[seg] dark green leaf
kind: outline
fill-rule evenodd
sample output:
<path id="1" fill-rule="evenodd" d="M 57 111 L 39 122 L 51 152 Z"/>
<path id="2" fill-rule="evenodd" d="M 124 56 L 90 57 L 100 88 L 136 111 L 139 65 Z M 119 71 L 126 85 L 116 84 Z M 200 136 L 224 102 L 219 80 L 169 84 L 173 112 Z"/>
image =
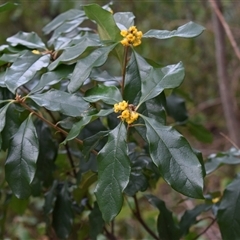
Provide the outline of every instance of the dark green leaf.
<path id="1" fill-rule="evenodd" d="M 225 190 L 218 209 L 217 215 L 217 219 L 220 229 L 222 237 L 222 239 L 239 239 L 240 233 L 240 227 L 239 229 L 240 223 L 240 187 L 239 189 L 240 181 L 240 175 L 238 175 L 226 188 Z"/>
<path id="2" fill-rule="evenodd" d="M 195 123 L 191 121 L 188 121 L 187 124 L 187 126 L 191 134 L 195 137 L 200 141 L 204 142 L 205 143 L 211 143 L 213 141 L 213 137 L 212 133 L 203 126 L 203 125 Z"/>
<path id="3" fill-rule="evenodd" d="M 99 117 L 107 116 L 108 115 L 113 112 L 113 109 L 106 109 L 108 110 L 102 109 L 96 114 L 91 115 L 87 115 L 83 116 L 83 118 L 78 122 L 74 124 L 67 136 L 63 143 L 64 144 L 66 144 L 66 142 L 71 140 L 77 137 L 80 133 L 83 128 L 84 127 L 93 120 Z"/>
<path id="4" fill-rule="evenodd" d="M 52 224 L 55 231 L 59 239 L 66 239 L 69 235 L 71 231 L 73 220 L 73 213 L 71 205 L 72 205 L 69 193 L 68 188 L 67 182 L 65 182 L 59 194 L 58 193 L 53 213 L 53 220 Z"/>
<path id="5" fill-rule="evenodd" d="M 31 90 L 31 93 L 34 93 L 38 91 L 43 89 L 45 87 L 49 85 L 53 85 L 57 83 L 68 76 L 72 71 L 73 70 L 71 66 L 62 66 L 61 68 L 57 69 L 56 70 L 51 72 L 47 72 L 42 75 L 40 80 L 36 86 Z"/>
<path id="6" fill-rule="evenodd" d="M 44 34 L 48 34 L 52 31 L 54 30 L 66 21 L 68 21 L 72 20 L 76 18 L 83 17 L 85 15 L 83 11 L 81 10 L 75 9 L 71 9 L 59 15 L 53 20 L 44 27 L 43 30 Z"/>
<path id="7" fill-rule="evenodd" d="M 0 120 L 1 118 L 0 125 L 0 131 L 1 133 L 5 125 L 6 115 L 7 110 L 10 105 L 12 102 L 9 102 L 9 103 L 5 105 L 5 106 L 0 109 Z"/>
<path id="8" fill-rule="evenodd" d="M 98 25 L 99 34 L 102 40 L 113 40 L 117 42 L 118 41 L 122 38 L 120 34 L 120 31 L 115 22 L 112 14 L 108 11 L 104 9 L 100 6 L 96 4 L 89 4 L 91 5 L 84 6 L 84 10 L 89 19 L 96 21 L 96 22 Z"/>
<path id="9" fill-rule="evenodd" d="M 116 23 L 119 29 L 121 29 L 121 30 L 126 28 L 127 30 L 130 27 L 134 25 L 134 21 L 135 17 L 132 12 L 118 12 L 113 15 L 113 16 Z"/>
<path id="10" fill-rule="evenodd" d="M 188 119 L 188 115 L 185 103 L 185 100 L 182 98 L 181 98 L 174 94 L 172 94 L 166 98 L 167 104 L 167 108 L 166 108 L 169 115 L 175 119 L 175 121 L 179 122 L 183 122 L 187 120 Z"/>
<path id="11" fill-rule="evenodd" d="M 15 61 L 7 71 L 5 77 L 5 83 L 9 90 L 13 93 L 15 93 L 15 92 L 18 87 L 23 85 L 31 80 L 37 72 L 43 68 L 48 66 L 50 59 L 50 55 L 48 54 L 44 55 L 38 54 L 34 54 L 30 52 L 27 52 L 24 54 Z"/>
<path id="12" fill-rule="evenodd" d="M 45 93 L 32 95 L 29 96 L 34 102 L 40 106 L 47 108 L 48 110 L 55 111 L 59 111 L 64 114 L 70 116 L 74 117 L 83 115 L 88 109 L 89 108 L 89 104 L 82 99 L 82 97 L 72 94 L 70 94 L 66 92 L 56 90 L 52 90 Z"/>
<path id="13" fill-rule="evenodd" d="M 203 212 L 207 211 L 211 209 L 212 205 L 204 204 L 200 204 L 202 205 L 198 205 L 194 208 L 190 210 L 185 211 L 185 212 L 181 219 L 179 224 L 181 229 L 182 235 L 182 236 L 188 234 L 190 227 L 196 223 L 197 223 L 197 217 Z"/>
<path id="14" fill-rule="evenodd" d="M 124 99 L 135 105 L 137 105 L 141 96 L 141 83 L 142 79 L 146 79 L 149 74 L 152 68 L 145 60 L 145 59 L 140 56 L 137 52 L 133 51 L 128 65 L 127 67 L 125 83 L 124 94 Z"/>
<path id="15" fill-rule="evenodd" d="M 114 104 L 122 101 L 123 100 L 120 92 L 118 88 L 114 86 L 106 86 L 102 84 L 100 84 L 93 88 L 92 88 L 85 93 L 84 100 L 88 101 L 89 102 L 94 102 L 101 101 L 107 104 L 114 105 Z"/>
<path id="16" fill-rule="evenodd" d="M 77 61 L 77 59 L 88 47 L 92 46 L 92 47 L 96 46 L 100 46 L 100 41 L 87 37 L 82 37 L 80 41 L 76 45 L 65 48 L 62 54 L 53 62 L 48 66 L 48 69 L 52 71 L 54 69 L 60 64 L 63 63 L 71 64 Z"/>
<path id="17" fill-rule="evenodd" d="M 35 177 L 36 177 L 42 182 L 45 187 L 48 187 L 51 183 L 52 185 L 53 177 L 53 172 L 55 169 L 54 161 L 55 161 L 58 151 L 58 145 L 54 139 L 52 135 L 50 127 L 43 122 L 43 121 L 39 120 L 36 124 L 36 129 L 39 141 L 39 154 L 37 162 L 37 169 Z"/>
<path id="18" fill-rule="evenodd" d="M 0 13 L 6 11 L 14 9 L 17 5 L 18 7 L 18 4 L 16 3 L 7 2 L 5 3 L 0 5 Z"/>
<path id="19" fill-rule="evenodd" d="M 9 185 L 16 197 L 21 198 L 27 198 L 30 196 L 31 192 L 30 184 L 34 177 L 36 169 L 36 164 L 39 152 L 39 145 L 36 131 L 32 121 L 31 116 L 22 123 L 20 127 L 16 133 L 13 137 L 8 153 L 7 159 L 5 165 L 6 179 Z"/>
<path id="20" fill-rule="evenodd" d="M 91 212 L 89 216 L 90 232 L 90 236 L 92 240 L 98 239 L 97 238 L 98 234 L 100 234 L 103 230 L 104 224 L 104 220 L 103 222 L 101 211 L 99 209 L 97 202 L 94 202 L 94 207 Z"/>
<path id="21" fill-rule="evenodd" d="M 176 30 L 171 31 L 163 30 L 150 30 L 143 35 L 143 38 L 153 38 L 162 39 L 166 39 L 174 37 L 192 38 L 197 36 L 201 34 L 205 28 L 193 22 L 190 22 L 186 24 L 181 26 Z"/>
<path id="22" fill-rule="evenodd" d="M 210 155 L 205 163 L 206 174 L 210 174 L 211 173 L 219 167 L 225 164 L 235 165 L 240 163 L 240 152 L 238 149 L 232 148 L 230 150 L 226 152 L 222 152 L 215 154 Z"/>
<path id="23" fill-rule="evenodd" d="M 53 212 L 54 206 L 56 201 L 56 197 L 57 193 L 56 194 L 56 189 L 58 185 L 58 182 L 55 180 L 53 183 L 52 187 L 51 188 L 48 192 L 45 193 L 45 200 L 43 210 L 44 208 L 44 212 L 47 216 L 48 215 Z"/>
<path id="24" fill-rule="evenodd" d="M 147 131 L 146 135 L 149 145 L 150 155 L 153 161 L 159 168 L 160 172 L 162 176 L 169 185 L 177 191 L 187 196 L 195 198 L 203 198 L 202 192 L 203 188 L 203 176 L 202 167 L 197 157 L 194 153 L 191 147 L 184 137 L 171 127 L 164 126 L 155 120 L 142 115 L 143 119 L 144 119 Z"/>
<path id="25" fill-rule="evenodd" d="M 44 44 L 39 36 L 34 32 L 23 32 L 21 31 L 16 34 L 15 35 L 8 38 L 7 37 L 7 42 L 12 46 L 22 45 L 28 48 L 33 49 L 46 49 L 46 48 L 45 44 Z"/>
<path id="26" fill-rule="evenodd" d="M 142 93 L 139 104 L 155 97 L 161 93 L 164 89 L 169 89 L 178 87 L 182 82 L 185 74 L 184 69 L 182 62 L 177 63 L 179 64 L 169 65 L 161 69 L 159 68 L 153 68 L 148 77 L 143 79 L 142 81 L 142 85 L 141 90 Z"/>
<path id="27" fill-rule="evenodd" d="M 113 44 L 113 45 L 105 47 L 102 47 L 97 49 L 84 58 L 79 60 L 76 65 L 70 82 L 68 86 L 69 93 L 70 92 L 74 92 L 78 90 L 89 76 L 91 72 L 94 67 L 98 67 L 104 64 L 106 61 L 110 52 L 116 45 L 117 44 Z"/>
<path id="28" fill-rule="evenodd" d="M 179 240 L 181 234 L 179 226 L 177 226 L 173 219 L 172 212 L 169 211 L 166 207 L 165 202 L 152 195 L 146 195 L 148 201 L 160 211 L 157 222 L 157 227 L 159 235 L 159 238 L 163 240 Z"/>
<path id="29" fill-rule="evenodd" d="M 116 128 L 109 133 L 108 142 L 99 153 L 98 158 L 98 183 L 95 192 L 100 210 L 101 210 L 103 218 L 106 222 L 110 222 L 120 211 L 123 203 L 123 199 L 122 192 L 126 187 L 129 181 L 130 171 L 130 163 L 129 159 L 127 155 L 127 150 L 126 139 L 127 133 L 125 125 L 121 122 Z"/>

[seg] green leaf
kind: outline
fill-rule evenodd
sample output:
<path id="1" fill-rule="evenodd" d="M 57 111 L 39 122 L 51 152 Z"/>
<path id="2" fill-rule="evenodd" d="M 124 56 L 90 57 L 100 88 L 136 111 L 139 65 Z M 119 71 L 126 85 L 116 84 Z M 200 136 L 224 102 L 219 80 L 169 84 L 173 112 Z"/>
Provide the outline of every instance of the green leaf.
<path id="1" fill-rule="evenodd" d="M 166 108 L 169 115 L 175 119 L 175 121 L 179 122 L 183 122 L 187 120 L 188 119 L 188 115 L 184 99 L 174 94 L 172 94 L 166 98 L 167 106 Z"/>
<path id="2" fill-rule="evenodd" d="M 94 102 L 101 101 L 105 103 L 111 105 L 115 105 L 113 104 L 123 101 L 122 96 L 118 88 L 114 86 L 108 86 L 101 84 L 97 85 L 97 86 L 86 91 L 85 96 L 84 95 L 83 99 L 89 102 Z"/>
<path id="3" fill-rule="evenodd" d="M 54 207 L 56 200 L 56 191 L 58 184 L 59 183 L 55 180 L 52 185 L 50 189 L 50 190 L 45 193 L 45 200 L 43 209 L 46 216 L 47 215 L 48 215 L 53 212 Z"/>
<path id="4" fill-rule="evenodd" d="M 52 224 L 55 231 L 59 239 L 67 239 L 71 231 L 73 220 L 73 212 L 71 206 L 72 205 L 68 189 L 68 185 L 67 182 L 65 182 L 60 192 L 57 196 L 57 197 L 53 213 L 53 220 Z"/>
<path id="5" fill-rule="evenodd" d="M 163 30 L 150 30 L 143 35 L 143 38 L 153 38 L 162 39 L 166 39 L 174 37 L 192 38 L 197 36 L 201 34 L 205 28 L 193 22 L 190 22 L 186 24 L 181 26 L 176 30 L 171 31 Z"/>
<path id="6" fill-rule="evenodd" d="M 21 31 L 16 34 L 8 38 L 7 37 L 7 42 L 12 46 L 22 45 L 28 48 L 33 49 L 43 49 L 45 50 L 46 48 L 45 44 L 44 44 L 39 36 L 34 32 L 23 32 Z"/>
<path id="7" fill-rule="evenodd" d="M 89 216 L 90 232 L 90 236 L 92 240 L 98 239 L 97 238 L 98 234 L 100 234 L 103 230 L 104 224 L 105 224 L 102 218 L 102 215 L 100 210 L 99 209 L 97 202 L 94 202 L 94 206 Z"/>
<path id="8" fill-rule="evenodd" d="M 53 139 L 52 133 L 50 128 L 47 124 L 40 120 L 38 120 L 35 125 L 36 125 L 36 129 L 39 141 L 39 154 L 37 162 L 37 168 L 35 176 L 36 177 L 40 180 L 44 187 L 48 187 L 52 184 L 53 180 L 53 171 L 55 170 L 55 166 L 54 162 L 57 156 L 58 150 L 58 145 L 54 138 Z"/>
<path id="9" fill-rule="evenodd" d="M 65 48 L 62 54 L 54 61 L 48 66 L 48 69 L 52 71 L 54 69 L 60 64 L 63 63 L 71 64 L 77 61 L 77 59 L 87 48 L 91 46 L 94 47 L 100 46 L 100 41 L 96 40 L 98 39 L 94 39 L 87 37 L 82 37 L 80 41 L 76 45 Z"/>
<path id="10" fill-rule="evenodd" d="M 177 63 L 179 64 L 169 65 L 161 69 L 157 68 L 153 68 L 148 77 L 142 80 L 141 92 L 142 92 L 139 105 L 144 102 L 155 97 L 161 93 L 164 89 L 170 89 L 178 87 L 182 83 L 185 74 L 184 69 L 182 62 Z"/>
<path id="11" fill-rule="evenodd" d="M 141 96 L 141 83 L 142 79 L 146 79 L 149 74 L 152 68 L 145 60 L 145 59 L 140 56 L 137 52 L 133 51 L 126 71 L 126 75 L 124 91 L 124 96 L 123 98 L 129 102 L 135 105 L 137 105 Z"/>
<path id="12" fill-rule="evenodd" d="M 213 141 L 213 137 L 212 133 L 203 126 L 203 125 L 195 123 L 192 121 L 188 121 L 187 124 L 187 126 L 191 134 L 195 137 L 200 141 L 204 142 L 205 143 L 211 143 Z"/>
<path id="13" fill-rule="evenodd" d="M 7 2 L 5 3 L 0 5 L 0 13 L 6 11 L 14 9 L 17 5 L 18 7 L 18 4 L 16 3 Z"/>
<path id="14" fill-rule="evenodd" d="M 99 153 L 98 156 L 98 183 L 95 192 L 98 204 L 105 222 L 110 222 L 120 211 L 123 203 L 123 199 L 122 192 L 126 187 L 129 181 L 130 171 L 130 163 L 129 159 L 127 155 L 127 148 L 126 141 L 127 133 L 125 125 L 121 122 L 118 126 L 109 133 L 108 141 Z"/>
<path id="15" fill-rule="evenodd" d="M 179 240 L 181 234 L 180 229 L 174 221 L 172 214 L 166 207 L 165 202 L 152 195 L 148 194 L 150 195 L 146 195 L 148 201 L 160 211 L 157 221 L 157 227 L 159 235 L 159 238 L 163 240 Z"/>
<path id="16" fill-rule="evenodd" d="M 67 78 L 72 71 L 72 66 L 60 66 L 62 67 L 55 70 L 56 71 L 48 72 L 44 73 L 41 77 L 41 78 L 36 86 L 31 90 L 30 94 L 37 92 L 41 90 L 45 87 L 49 85 L 53 85 L 66 78 Z"/>
<path id="17" fill-rule="evenodd" d="M 89 76 L 93 68 L 96 67 L 102 66 L 106 61 L 110 52 L 116 45 L 117 44 L 112 44 L 114 45 L 99 48 L 94 51 L 87 56 L 87 57 L 80 59 L 77 63 L 73 72 L 71 80 L 68 86 L 69 93 L 70 92 L 74 92 L 78 90 L 83 84 L 84 82 Z"/>
<path id="18" fill-rule="evenodd" d="M 238 149 L 232 148 L 228 151 L 224 152 L 218 152 L 220 153 L 210 155 L 205 163 L 206 174 L 209 174 L 216 170 L 219 167 L 225 164 L 235 165 L 240 163 L 240 152 Z"/>
<path id="19" fill-rule="evenodd" d="M 89 104 L 83 100 L 80 96 L 74 94 L 70 94 L 66 92 L 56 90 L 52 90 L 41 94 L 36 94 L 28 96 L 37 104 L 51 111 L 59 111 L 65 115 L 75 117 L 83 115 L 85 111 L 87 111 L 89 107 Z"/>
<path id="20" fill-rule="evenodd" d="M 83 17 L 85 15 L 83 11 L 81 10 L 75 9 L 71 9 L 59 15 L 53 20 L 44 27 L 43 30 L 44 34 L 48 34 L 52 31 L 54 30 L 66 21 L 68 21 L 72 20 L 76 18 Z"/>
<path id="21" fill-rule="evenodd" d="M 64 144 L 66 144 L 66 142 L 71 140 L 77 137 L 80 133 L 83 128 L 89 123 L 93 120 L 97 119 L 95 118 L 106 116 L 113 112 L 113 109 L 106 109 L 108 110 L 102 109 L 96 114 L 91 115 L 87 115 L 83 116 L 83 118 L 78 122 L 74 124 L 67 136 L 63 143 Z"/>
<path id="22" fill-rule="evenodd" d="M 107 40 L 120 41 L 122 38 L 120 34 L 120 31 L 115 22 L 112 13 L 104 9 L 100 6 L 96 4 L 91 4 L 83 7 L 86 14 L 89 19 L 96 21 L 96 22 L 98 25 L 99 34 L 101 39 L 103 40 Z"/>
<path id="23" fill-rule="evenodd" d="M 1 133 L 5 125 L 6 117 L 6 113 L 8 108 L 12 102 L 9 102 L 9 103 L 5 105 L 5 106 L 0 109 L 0 120 L 1 118 L 0 125 L 0 131 Z"/>
<path id="24" fill-rule="evenodd" d="M 25 212 L 29 204 L 29 199 L 20 199 L 16 198 L 13 194 L 11 197 L 11 199 L 9 203 L 9 207 L 13 213 L 16 213 L 18 215 L 23 215 Z"/>
<path id="25" fill-rule="evenodd" d="M 113 15 L 113 16 L 116 23 L 119 29 L 127 29 L 132 26 L 134 26 L 134 21 L 135 17 L 132 12 L 118 12 Z"/>
<path id="26" fill-rule="evenodd" d="M 48 66 L 50 59 L 50 54 L 42 55 L 38 54 L 34 54 L 30 52 L 27 52 L 24 54 L 15 61 L 7 71 L 5 77 L 5 83 L 8 89 L 13 93 L 15 93 L 15 92 L 18 87 L 23 85 L 30 81 L 34 76 L 37 72 L 43 68 Z"/>
<path id="27" fill-rule="evenodd" d="M 197 157 L 194 153 L 191 147 L 185 138 L 176 131 L 172 127 L 168 127 L 161 124 L 155 120 L 141 115 L 145 122 L 146 128 L 147 130 L 146 135 L 149 145 L 150 155 L 153 161 L 159 168 L 161 175 L 170 186 L 177 191 L 187 196 L 195 198 L 203 198 L 202 192 L 203 188 L 203 176 L 202 167 Z"/>
<path id="28" fill-rule="evenodd" d="M 11 54 L 7 53 L 9 54 L 3 54 L 0 58 L 0 65 L 3 65 L 7 63 L 12 63 L 16 61 L 20 56 L 27 52 L 27 50 L 26 50 L 16 53 Z"/>
<path id="29" fill-rule="evenodd" d="M 227 186 L 225 190 L 218 209 L 217 215 L 217 219 L 220 230 L 221 231 L 222 239 L 239 239 L 240 233 L 240 227 L 239 229 L 240 223 L 240 187 L 239 189 L 240 181 L 240 175 L 236 175 L 238 176 Z"/>
<path id="30" fill-rule="evenodd" d="M 185 211 L 185 212 L 181 219 L 179 224 L 181 229 L 182 235 L 183 236 L 187 234 L 188 234 L 190 227 L 196 223 L 197 223 L 197 217 L 203 212 L 210 210 L 212 207 L 212 205 L 204 204 L 200 204 L 202 205 L 198 205 L 194 208 L 190 210 Z"/>
<path id="31" fill-rule="evenodd" d="M 36 169 L 36 164 L 39 152 L 39 145 L 36 130 L 34 126 L 30 115 L 21 125 L 17 132 L 13 137 L 8 153 L 7 159 L 5 165 L 5 169 L 6 179 L 15 196 L 19 198 L 27 198 L 31 195 L 31 190 L 30 185 L 34 177 Z"/>

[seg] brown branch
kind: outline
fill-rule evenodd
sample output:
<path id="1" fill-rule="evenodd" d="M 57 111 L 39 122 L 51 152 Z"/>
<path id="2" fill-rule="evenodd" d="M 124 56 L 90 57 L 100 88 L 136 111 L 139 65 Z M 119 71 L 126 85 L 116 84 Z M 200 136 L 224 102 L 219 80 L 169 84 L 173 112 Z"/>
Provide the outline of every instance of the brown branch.
<path id="1" fill-rule="evenodd" d="M 134 215 L 143 227 L 153 238 L 153 239 L 158 240 L 159 240 L 158 236 L 149 228 L 142 218 L 138 203 L 138 201 L 136 197 L 137 196 L 133 196 L 134 201 L 135 205 L 135 211 L 132 209 L 131 209 Z"/>
<path id="2" fill-rule="evenodd" d="M 218 17 L 223 27 L 230 42 L 236 55 L 240 61 L 240 51 L 235 40 L 231 30 L 219 8 L 216 3 L 216 0 L 209 0 L 209 2 L 211 5 L 214 11 Z"/>

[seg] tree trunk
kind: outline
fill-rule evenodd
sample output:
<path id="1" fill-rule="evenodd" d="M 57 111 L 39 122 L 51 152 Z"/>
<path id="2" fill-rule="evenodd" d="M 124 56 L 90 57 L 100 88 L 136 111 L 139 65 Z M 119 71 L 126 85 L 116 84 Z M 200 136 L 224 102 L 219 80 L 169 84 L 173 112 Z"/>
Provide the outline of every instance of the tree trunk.
<path id="1" fill-rule="evenodd" d="M 229 138 L 238 146 L 240 146 L 240 139 L 238 131 L 239 131 L 239 125 L 237 116 L 234 110 L 234 100 L 231 89 L 231 82 L 227 72 L 227 68 L 226 49 L 225 32 L 223 27 L 217 16 L 213 10 L 213 26 L 215 38 L 215 45 L 217 70 L 218 82 L 221 100 L 223 108 L 223 111 L 227 127 Z M 221 0 L 214 0 L 220 11 L 221 11 Z"/>

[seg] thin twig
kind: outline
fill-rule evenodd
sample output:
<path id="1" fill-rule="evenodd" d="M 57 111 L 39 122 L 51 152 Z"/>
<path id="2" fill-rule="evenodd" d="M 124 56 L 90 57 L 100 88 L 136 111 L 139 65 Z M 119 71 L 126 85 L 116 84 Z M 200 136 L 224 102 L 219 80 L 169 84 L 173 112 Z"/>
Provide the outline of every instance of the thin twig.
<path id="1" fill-rule="evenodd" d="M 130 206 L 130 208 L 132 211 L 134 215 L 143 227 L 153 238 L 153 239 L 158 240 L 159 240 L 158 236 L 149 228 L 142 218 L 139 207 L 137 198 L 135 197 L 137 196 L 133 196 L 134 201 L 135 205 L 135 212 Z"/>
<path id="2" fill-rule="evenodd" d="M 208 227 L 205 228 L 207 229 L 205 229 L 194 238 L 191 240 L 196 240 L 202 235 L 207 232 L 207 231 L 216 221 L 216 219 L 213 219 L 211 223 L 210 223 Z"/>
<path id="3" fill-rule="evenodd" d="M 209 2 L 211 5 L 214 11 L 218 17 L 224 29 L 231 44 L 235 53 L 239 60 L 240 60 L 240 51 L 235 40 L 231 30 L 225 19 L 223 15 L 219 9 L 216 3 L 216 0 L 209 0 Z"/>
<path id="4" fill-rule="evenodd" d="M 239 148 L 236 143 L 235 143 L 226 135 L 224 133 L 220 132 L 220 136 L 221 135 L 232 144 L 235 148 L 239 150 Z"/>

